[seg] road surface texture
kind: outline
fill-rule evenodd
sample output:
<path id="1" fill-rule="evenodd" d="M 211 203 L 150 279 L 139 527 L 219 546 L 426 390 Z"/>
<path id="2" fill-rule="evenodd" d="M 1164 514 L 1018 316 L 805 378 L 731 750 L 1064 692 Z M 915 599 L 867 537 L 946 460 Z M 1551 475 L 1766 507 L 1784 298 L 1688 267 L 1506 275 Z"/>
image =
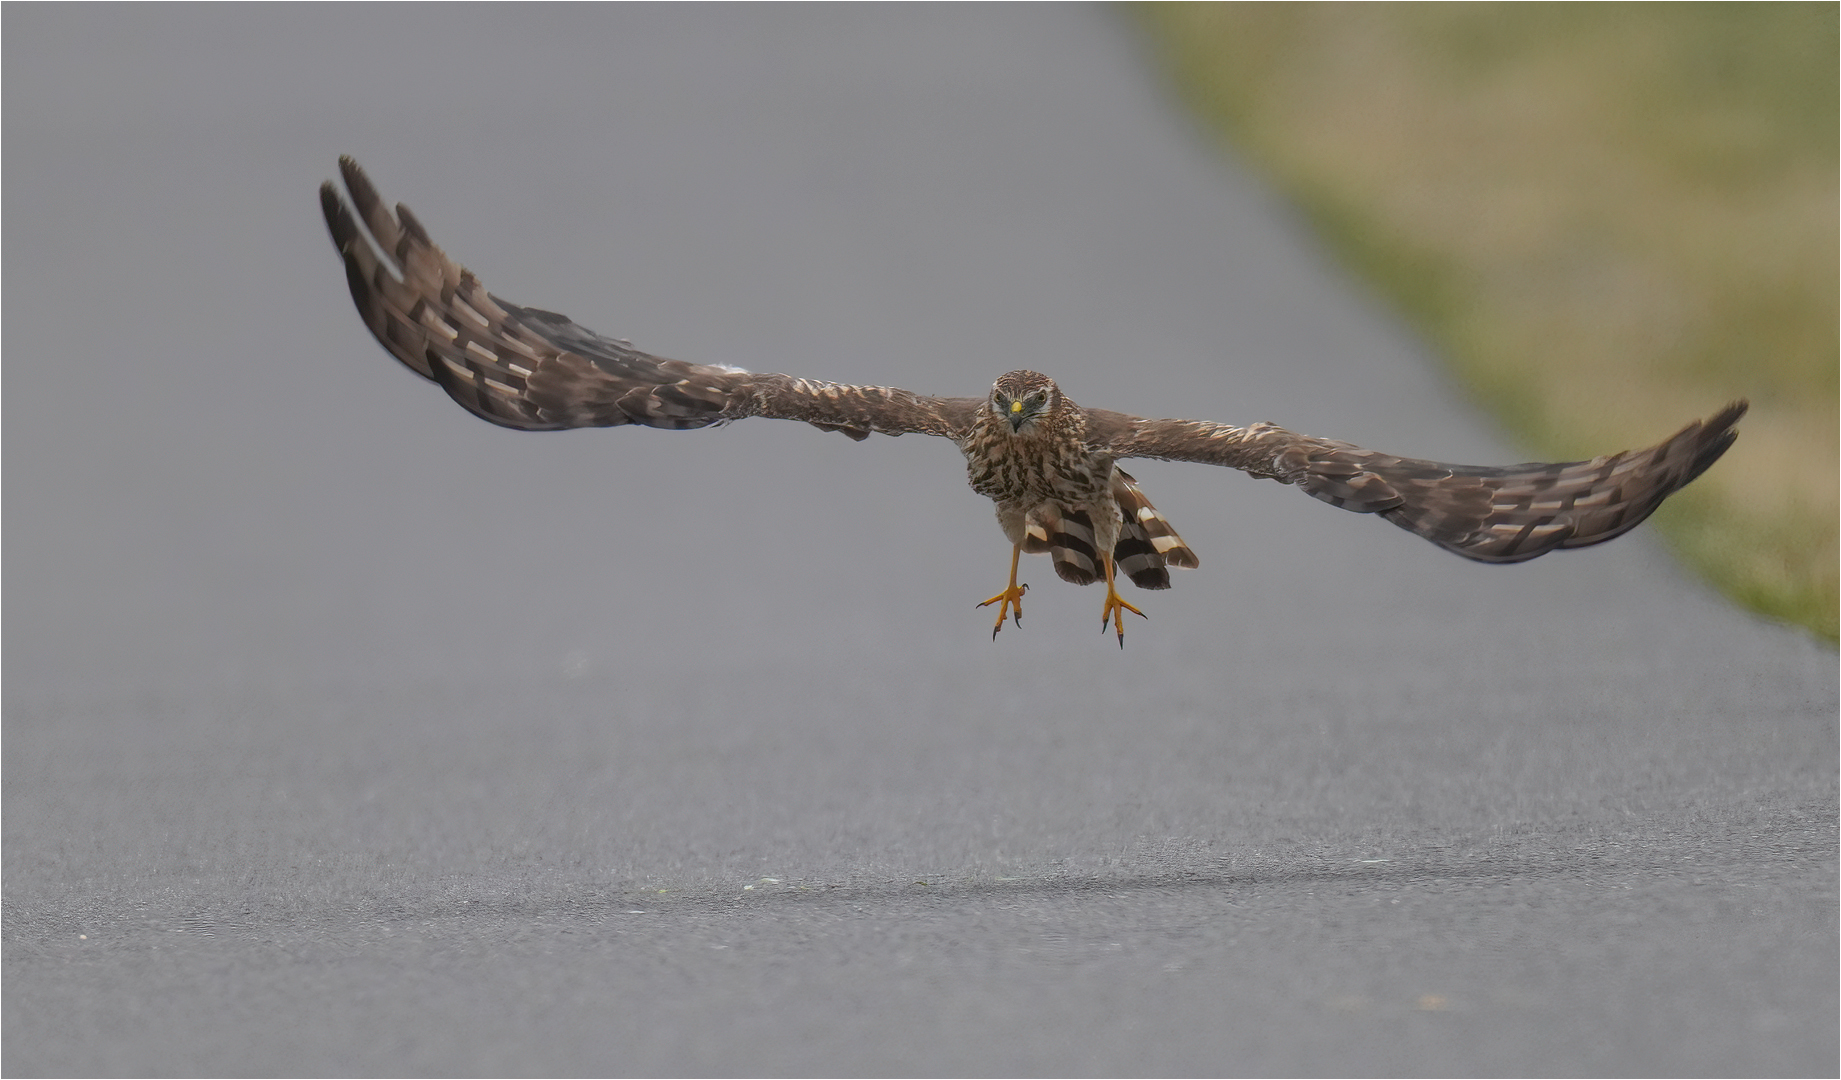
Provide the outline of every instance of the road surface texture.
<path id="1" fill-rule="evenodd" d="M 505 432 L 471 418 L 383 354 L 357 321 L 314 194 L 348 152 L 496 292 L 681 358 L 968 396 L 1015 366 L 1048 371 L 1083 405 L 1301 429 L 1407 455 L 1496 465 L 1518 460 L 1396 321 L 1330 264 L 1280 200 L 1221 159 L 1167 97 L 1122 18 L 1101 8 L 128 9 L 9 7 L 5 13 L 5 1071 L 11 1074 L 1833 1074 L 1836 1070 L 1836 663 L 1833 651 L 1733 608 L 1683 574 L 1649 533 L 1512 568 L 1471 565 L 1388 525 L 1222 469 L 1144 462 L 1137 477 L 1202 558 L 1168 593 L 1141 593 L 1123 652 L 1099 624 L 1100 590 L 1067 587 L 1031 558 L 1026 620 L 993 640 L 980 600 L 1002 587 L 1009 549 L 946 441 L 844 437 L 762 420 L 706 431 Z"/>

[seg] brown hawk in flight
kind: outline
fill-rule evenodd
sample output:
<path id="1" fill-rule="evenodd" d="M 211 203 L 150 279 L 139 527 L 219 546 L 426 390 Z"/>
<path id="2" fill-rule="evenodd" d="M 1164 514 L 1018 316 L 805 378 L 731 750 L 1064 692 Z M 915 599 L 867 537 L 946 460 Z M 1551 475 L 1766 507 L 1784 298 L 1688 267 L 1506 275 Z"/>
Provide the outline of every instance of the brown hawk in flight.
<path id="1" fill-rule="evenodd" d="M 1475 467 L 1396 457 L 1259 423 L 1244 428 L 1193 420 L 1151 419 L 1075 405 L 1048 376 L 1024 369 L 1004 373 L 984 398 L 938 398 L 893 388 L 854 386 L 660 358 L 582 327 L 562 315 L 501 301 L 437 247 L 405 205 L 389 211 L 357 163 L 345 156 L 339 163 L 351 203 L 328 181 L 320 191 L 325 220 L 346 267 L 350 291 L 363 321 L 386 350 L 482 419 L 520 430 L 545 430 L 635 424 L 671 429 L 701 428 L 753 416 L 795 420 L 861 440 L 871 434 L 917 433 L 951 438 L 965 455 L 972 488 L 996 502 L 998 520 L 1013 549 L 1007 588 L 979 605 L 999 604 L 994 637 L 1008 615 L 1019 623 L 1025 587 L 1015 581 L 1021 553 L 1049 553 L 1060 578 L 1080 585 L 1106 581 L 1102 629 L 1109 621 L 1123 646 L 1123 612 L 1143 614 L 1117 594 L 1116 572 L 1145 589 L 1169 588 L 1168 567 L 1197 567 L 1197 557 L 1116 462 L 1132 456 L 1219 465 L 1296 486 L 1332 506 L 1380 516 L 1457 554 L 1483 562 L 1510 563 L 1610 540 L 1638 525 L 1669 495 L 1699 476 L 1733 443 L 1746 402 L 1739 402 L 1651 447 L 1573 463 Z"/>

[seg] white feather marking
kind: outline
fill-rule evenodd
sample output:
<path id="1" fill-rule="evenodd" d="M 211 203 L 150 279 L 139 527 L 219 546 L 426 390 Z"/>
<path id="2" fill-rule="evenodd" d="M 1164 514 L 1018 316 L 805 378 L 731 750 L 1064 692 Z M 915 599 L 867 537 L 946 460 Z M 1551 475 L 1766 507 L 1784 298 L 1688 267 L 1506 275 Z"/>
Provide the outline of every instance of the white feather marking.
<path id="1" fill-rule="evenodd" d="M 499 343 L 525 357 L 534 361 L 541 361 L 542 357 L 534 348 L 508 334 L 495 338 Z M 529 374 L 528 370 L 525 374 Z"/>
<path id="2" fill-rule="evenodd" d="M 458 330 L 437 314 L 433 308 L 425 308 L 422 317 L 421 322 L 424 327 L 439 334 L 450 342 L 458 338 Z"/>
<path id="3" fill-rule="evenodd" d="M 478 326 L 481 330 L 490 329 L 489 321 L 462 298 L 457 295 L 453 299 L 451 306 L 452 310 L 461 315 Z"/>

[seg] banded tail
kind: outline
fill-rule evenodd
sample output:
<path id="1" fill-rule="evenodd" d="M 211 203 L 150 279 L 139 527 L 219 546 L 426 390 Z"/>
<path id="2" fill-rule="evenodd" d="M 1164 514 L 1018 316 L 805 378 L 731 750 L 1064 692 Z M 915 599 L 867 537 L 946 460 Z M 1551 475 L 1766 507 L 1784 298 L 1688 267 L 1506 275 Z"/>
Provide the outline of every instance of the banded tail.
<path id="1" fill-rule="evenodd" d="M 1154 590 L 1170 588 L 1169 566 L 1196 568 L 1200 562 L 1163 515 L 1156 510 L 1129 474 L 1115 468 L 1111 491 L 1121 511 L 1120 527 L 1112 555 L 1118 573 L 1130 578 L 1137 587 Z M 1041 510 L 1027 525 L 1023 548 L 1026 553 L 1050 553 L 1058 576 L 1071 583 L 1085 585 L 1103 579 L 1104 573 L 1097 556 L 1097 543 L 1092 521 L 1086 511 L 1059 511 L 1051 507 Z"/>

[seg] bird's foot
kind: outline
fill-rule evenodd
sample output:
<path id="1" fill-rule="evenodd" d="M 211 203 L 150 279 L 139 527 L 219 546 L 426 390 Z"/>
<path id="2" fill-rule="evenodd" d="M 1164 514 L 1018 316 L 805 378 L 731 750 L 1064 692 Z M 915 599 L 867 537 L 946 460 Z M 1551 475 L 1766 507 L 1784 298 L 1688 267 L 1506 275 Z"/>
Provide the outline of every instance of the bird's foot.
<path id="1" fill-rule="evenodd" d="M 1018 585 L 1013 581 L 1004 591 L 978 604 L 981 608 L 997 602 L 1001 605 L 993 631 L 993 640 L 1002 628 L 1007 614 L 1020 628 L 1021 600 L 1028 588 L 1027 584 Z"/>
<path id="2" fill-rule="evenodd" d="M 1130 611 L 1145 619 L 1149 617 L 1121 597 L 1108 581 L 1108 593 L 1102 615 L 1102 633 L 1110 620 L 1117 635 L 1120 647 L 1123 648 L 1124 639 L 1122 615 L 1126 611 Z"/>

